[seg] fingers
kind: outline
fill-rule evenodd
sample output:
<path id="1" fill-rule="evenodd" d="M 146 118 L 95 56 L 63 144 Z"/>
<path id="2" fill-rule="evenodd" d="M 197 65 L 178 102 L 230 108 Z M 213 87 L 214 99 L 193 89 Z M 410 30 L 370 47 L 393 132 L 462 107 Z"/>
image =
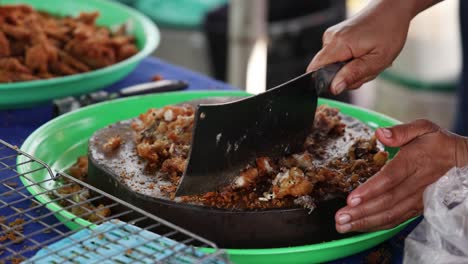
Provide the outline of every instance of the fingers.
<path id="1" fill-rule="evenodd" d="M 335 41 L 328 44 L 324 44 L 323 48 L 316 54 L 307 68 L 307 72 L 314 71 L 326 65 L 333 63 L 342 61 L 346 61 L 352 58 L 352 52 L 343 44 L 339 41 Z"/>
<path id="2" fill-rule="evenodd" d="M 393 228 L 406 221 L 412 218 L 423 214 L 423 209 L 422 207 L 419 209 L 414 209 L 407 212 L 403 215 L 398 218 L 398 220 L 394 221 L 394 223 L 389 224 L 372 228 L 366 229 L 361 231 L 370 232 Z M 421 202 L 422 204 L 422 199 Z"/>
<path id="3" fill-rule="evenodd" d="M 359 88 L 366 83 L 370 81 L 375 79 L 378 76 L 376 75 L 372 75 L 374 76 L 369 76 L 349 87 L 346 89 L 351 90 L 357 89 Z"/>
<path id="4" fill-rule="evenodd" d="M 372 215 L 385 210 L 393 206 L 396 201 L 400 201 L 403 197 L 396 197 L 398 196 L 402 196 L 397 193 L 395 188 L 390 191 L 383 194 L 376 198 L 363 203 L 358 206 L 352 207 L 347 206 L 337 211 L 336 214 L 335 221 L 340 224 L 344 224 L 348 222 L 363 218 L 367 216 Z"/>
<path id="5" fill-rule="evenodd" d="M 369 216 L 375 215 L 388 210 L 396 206 L 401 206 L 402 201 L 403 201 L 413 194 L 419 194 L 419 198 L 422 197 L 425 187 L 418 187 L 415 193 L 415 189 L 410 186 L 412 183 L 404 181 L 406 182 L 400 185 L 393 189 L 388 192 L 382 194 L 374 199 L 355 207 L 346 207 L 338 210 L 335 216 L 335 220 L 338 225 L 343 225 L 347 223 L 356 221 L 360 219 L 363 219 Z"/>
<path id="6" fill-rule="evenodd" d="M 355 89 L 359 87 L 364 83 L 372 79 L 383 69 L 381 60 L 377 54 L 369 53 L 354 59 L 345 65 L 337 74 L 332 82 L 331 86 L 331 90 L 333 94 L 338 94 L 342 92 L 346 89 Z"/>
<path id="7" fill-rule="evenodd" d="M 363 84 L 375 78 L 381 69 L 379 61 L 377 56 L 373 54 L 368 54 L 355 59 L 347 63 L 337 74 L 331 84 L 330 90 L 335 95 L 340 93 L 347 89 L 354 89 L 359 88 Z M 337 44 L 331 44 L 326 46 L 317 54 L 308 67 L 307 71 L 312 71 L 326 65 L 340 61 L 345 61 L 353 58 L 352 52 L 347 47 L 343 47 L 343 45 Z"/>
<path id="8" fill-rule="evenodd" d="M 317 53 L 307 68 L 307 72 L 313 71 L 331 63 L 347 61 L 351 60 L 336 75 L 331 85 L 330 89 L 333 94 L 338 94 L 342 92 L 346 89 L 354 89 L 358 88 L 364 83 L 375 78 L 381 70 L 388 66 L 384 59 L 384 55 L 368 47 L 364 48 L 357 42 L 353 34 L 347 29 L 337 25 L 327 30 L 323 36 L 323 47 L 321 51 Z M 355 50 L 353 54 L 353 49 Z"/>
<path id="9" fill-rule="evenodd" d="M 393 227 L 399 224 L 405 220 L 422 212 L 423 203 L 422 202 L 422 189 L 397 204 L 387 209 L 371 215 L 355 220 L 350 219 L 349 222 L 342 223 L 344 222 L 337 221 L 336 228 L 338 232 L 342 233 L 354 231 L 370 231 L 383 229 Z"/>
<path id="10" fill-rule="evenodd" d="M 387 129 L 380 129 L 376 132 L 377 136 L 384 144 L 396 147 L 403 146 L 400 152 L 377 173 L 366 182 L 354 190 L 348 197 L 348 206 L 338 211 L 335 218 L 336 222 L 336 227 L 339 232 L 360 231 L 373 231 L 393 227 L 402 222 L 421 213 L 423 208 L 422 199 L 422 194 L 426 186 L 438 179 L 444 170 L 438 171 L 438 168 L 445 168 L 444 161 L 451 159 L 451 155 L 441 158 L 434 158 L 431 154 L 439 151 L 440 146 L 449 144 L 446 134 L 440 133 L 441 129 L 433 123 L 426 120 L 418 120 L 407 124 L 395 126 Z M 442 157 L 443 151 L 437 157 Z"/>
<path id="11" fill-rule="evenodd" d="M 401 183 L 406 178 L 414 174 L 418 168 L 414 162 L 420 163 L 420 161 L 414 159 L 415 151 L 406 152 L 400 152 L 375 175 L 363 184 L 354 190 L 348 197 L 348 205 L 352 206 L 356 206 L 363 201 L 368 201 L 377 196 L 390 190 Z M 398 146 L 402 146 L 414 139 L 425 134 L 438 131 L 440 128 L 430 121 L 424 120 L 417 120 L 408 124 L 400 125 L 389 128 L 381 129 L 383 128 L 377 130 L 376 134 L 379 140 L 386 145 L 394 147 Z"/>
<path id="12" fill-rule="evenodd" d="M 376 174 L 349 194 L 347 200 L 347 204 L 352 207 L 355 207 L 363 202 L 367 202 L 383 193 L 386 193 L 398 185 L 410 175 L 411 175 L 415 172 L 415 168 L 411 166 L 408 158 L 403 154 L 399 153 Z"/>
<path id="13" fill-rule="evenodd" d="M 376 134 L 377 137 L 384 145 L 392 147 L 399 147 L 404 145 L 416 138 L 423 135 L 441 130 L 437 125 L 427 120 L 421 119 L 406 124 L 398 125 L 393 127 L 387 128 L 381 128 L 377 129 Z"/>

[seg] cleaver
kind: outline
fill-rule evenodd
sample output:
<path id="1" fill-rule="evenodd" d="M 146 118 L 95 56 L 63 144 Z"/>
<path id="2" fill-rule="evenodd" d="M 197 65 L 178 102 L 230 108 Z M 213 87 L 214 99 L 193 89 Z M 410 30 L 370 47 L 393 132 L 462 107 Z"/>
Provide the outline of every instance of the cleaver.
<path id="1" fill-rule="evenodd" d="M 261 156 L 276 157 L 287 155 L 301 150 L 307 136 L 311 131 L 314 120 L 319 94 L 328 89 L 335 75 L 345 63 L 335 63 L 323 67 L 315 71 L 306 73 L 302 75 L 260 94 L 220 104 L 200 104 L 195 113 L 191 147 L 186 168 L 183 174 L 176 192 L 176 196 L 195 195 L 217 190 L 233 183 L 248 163 Z"/>

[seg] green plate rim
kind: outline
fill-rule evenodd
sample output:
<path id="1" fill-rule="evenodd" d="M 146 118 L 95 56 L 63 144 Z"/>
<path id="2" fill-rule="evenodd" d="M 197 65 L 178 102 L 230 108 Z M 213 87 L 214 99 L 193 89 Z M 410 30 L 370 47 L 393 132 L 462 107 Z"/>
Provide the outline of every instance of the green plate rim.
<path id="1" fill-rule="evenodd" d="M 362 234 L 347 238 L 308 245 L 289 247 L 254 249 L 226 249 L 228 254 L 237 255 L 247 255 L 254 256 L 282 254 L 287 254 L 305 252 L 334 248 L 339 248 L 350 244 L 354 244 L 397 232 L 405 227 L 417 217 L 415 217 L 391 229 L 384 230 Z M 64 218 L 70 221 L 64 224 L 71 229 L 75 228 L 73 221 L 82 226 L 93 226 L 94 224 L 88 221 L 78 217 L 71 213 L 61 208 L 64 208 L 54 202 L 50 203 L 50 198 L 44 194 L 37 194 L 38 186 L 30 186 L 25 188 L 38 199 L 42 203 L 47 203 L 46 207 L 57 215 L 60 221 Z M 331 100 L 322 98 L 319 98 L 319 104 L 325 104 L 342 109 L 363 111 L 393 125 L 400 124 L 401 122 L 385 115 L 374 111 L 357 106 Z M 180 94 L 190 94 L 195 95 L 201 93 L 212 93 L 207 97 L 225 95 L 249 95 L 243 91 L 200 91 L 192 91 L 165 93 L 159 94 L 171 94 L 175 95 Z M 38 128 L 25 140 L 20 149 L 26 152 L 29 147 L 34 144 L 33 140 L 43 129 L 49 125 L 51 120 Z M 104 104 L 112 104 L 117 103 L 122 100 L 128 100 L 128 97 L 89 106 L 81 109 L 92 109 Z M 73 114 L 72 112 L 59 117 L 53 120 L 64 119 Z M 30 180 L 21 177 L 22 183 L 27 187 Z M 20 155 L 17 159 L 17 164 L 20 164 L 26 158 Z M 21 166 L 18 166 L 18 173 L 24 173 Z M 136 100 L 147 95 L 137 96 L 131 98 Z M 206 253 L 211 251 L 207 248 L 202 248 Z"/>
<path id="2" fill-rule="evenodd" d="M 17 90 L 27 89 L 64 82 L 72 82 L 94 77 L 98 77 L 104 74 L 111 73 L 128 65 L 129 64 L 135 63 L 152 54 L 160 42 L 160 32 L 157 26 L 145 15 L 135 9 L 118 2 L 107 0 L 100 0 L 107 5 L 115 5 L 125 10 L 141 23 L 147 38 L 143 47 L 138 53 L 124 60 L 109 66 L 88 72 L 42 80 L 26 81 L 0 84 L 0 90 L 19 89 Z"/>

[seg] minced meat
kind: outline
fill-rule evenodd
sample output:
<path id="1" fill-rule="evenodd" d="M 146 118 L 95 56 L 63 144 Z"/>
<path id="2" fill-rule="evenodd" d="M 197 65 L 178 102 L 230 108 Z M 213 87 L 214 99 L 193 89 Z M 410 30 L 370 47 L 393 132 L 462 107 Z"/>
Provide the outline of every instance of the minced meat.
<path id="1" fill-rule="evenodd" d="M 309 206 L 315 202 L 327 199 L 336 194 L 348 193 L 377 172 L 384 165 L 388 158 L 388 154 L 380 149 L 375 138 L 370 136 L 350 139 L 354 142 L 343 155 L 334 156 L 333 150 L 327 149 L 328 141 L 342 138 L 345 142 L 346 125 L 342 120 L 342 116 L 337 109 L 324 106 L 318 106 L 312 131 L 305 141 L 303 151 L 289 156 L 277 158 L 267 157 L 258 157 L 250 163 L 239 173 L 239 177 L 230 185 L 221 190 L 207 193 L 203 195 L 181 197 L 183 202 L 201 203 L 207 206 L 222 208 L 243 209 L 293 207 L 305 200 L 309 201 Z M 151 109 L 140 115 L 138 121 L 133 123 L 132 127 L 136 134 L 136 152 L 146 163 L 146 169 L 151 172 L 163 172 L 173 185 L 160 187 L 161 191 L 174 200 L 174 194 L 187 163 L 194 121 L 195 108 L 189 104 L 181 106 L 167 106 L 160 109 Z M 302 197 L 307 197 L 307 199 L 297 199 Z"/>

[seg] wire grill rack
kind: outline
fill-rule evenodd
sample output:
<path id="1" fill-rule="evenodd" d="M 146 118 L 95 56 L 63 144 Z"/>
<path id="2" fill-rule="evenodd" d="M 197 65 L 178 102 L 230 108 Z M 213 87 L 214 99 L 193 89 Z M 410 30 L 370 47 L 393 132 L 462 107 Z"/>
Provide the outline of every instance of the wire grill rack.
<path id="1" fill-rule="evenodd" d="M 215 244 L 127 203 L 65 173 L 54 173 L 48 165 L 0 139 L 0 263 L 169 263 L 229 263 L 224 251 L 217 248 Z M 40 181 L 32 179 L 31 175 L 41 171 L 49 176 Z M 37 194 L 33 195 L 27 191 L 31 188 L 35 188 Z M 33 169 L 27 171 L 18 169 L 22 166 Z M 22 156 L 21 161 L 17 163 L 17 158 Z"/>

